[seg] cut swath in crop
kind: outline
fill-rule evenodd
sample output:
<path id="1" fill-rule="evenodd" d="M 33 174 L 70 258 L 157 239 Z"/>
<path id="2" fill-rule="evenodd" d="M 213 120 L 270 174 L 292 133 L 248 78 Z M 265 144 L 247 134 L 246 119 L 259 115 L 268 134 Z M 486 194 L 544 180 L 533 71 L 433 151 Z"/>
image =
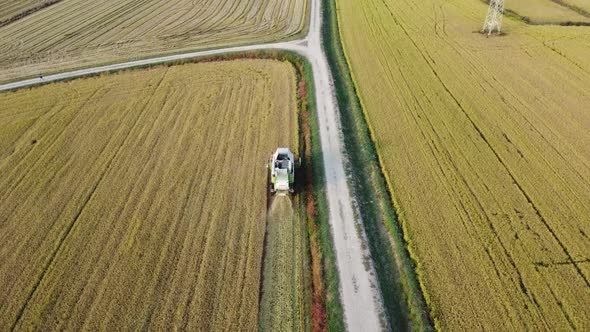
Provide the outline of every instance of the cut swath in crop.
<path id="1" fill-rule="evenodd" d="M 298 204 L 291 201 L 291 197 L 280 195 L 273 198 L 267 214 L 266 246 L 264 264 L 264 278 L 262 288 L 260 331 L 300 331 L 305 330 L 305 268 L 307 264 L 305 238 L 305 224 L 300 215 L 300 208 Z"/>

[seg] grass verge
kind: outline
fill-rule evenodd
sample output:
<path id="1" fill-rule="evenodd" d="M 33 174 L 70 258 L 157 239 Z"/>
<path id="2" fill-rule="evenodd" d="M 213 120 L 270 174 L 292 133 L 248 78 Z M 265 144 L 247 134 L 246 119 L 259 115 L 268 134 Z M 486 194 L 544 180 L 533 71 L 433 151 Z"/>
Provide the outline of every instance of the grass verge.
<path id="1" fill-rule="evenodd" d="M 321 146 L 318 120 L 316 110 L 316 98 L 312 67 L 310 63 L 304 57 L 292 52 L 278 52 L 284 56 L 295 66 L 297 72 L 301 138 L 300 146 L 301 150 L 304 192 L 303 202 L 305 206 L 307 229 L 309 242 L 312 290 L 311 309 L 312 322 L 311 331 L 345 331 L 342 308 L 339 297 L 339 283 L 335 256 L 328 217 L 328 207 L 325 189 L 325 176 Z"/>
<path id="2" fill-rule="evenodd" d="M 427 305 L 415 271 L 415 262 L 411 257 L 402 228 L 398 221 L 398 212 L 395 207 L 395 201 L 388 189 L 385 178 L 381 170 L 378 156 L 355 88 L 341 41 L 335 0 L 325 0 L 323 12 L 323 39 L 325 51 L 333 74 L 337 100 L 339 106 L 346 150 L 349 156 L 348 172 L 352 175 L 352 185 L 369 241 L 370 250 L 373 258 L 390 326 L 394 330 L 410 330 L 429 331 L 434 329 Z"/>

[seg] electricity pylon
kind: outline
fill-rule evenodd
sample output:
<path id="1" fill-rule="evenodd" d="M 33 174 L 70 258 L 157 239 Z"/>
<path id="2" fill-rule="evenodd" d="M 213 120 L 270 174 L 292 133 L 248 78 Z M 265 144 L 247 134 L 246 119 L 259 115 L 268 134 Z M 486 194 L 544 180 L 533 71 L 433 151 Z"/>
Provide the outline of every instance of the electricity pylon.
<path id="1" fill-rule="evenodd" d="M 490 0 L 490 3 L 487 12 L 485 21 L 482 30 L 482 34 L 487 32 L 488 36 L 492 34 L 495 28 L 500 35 L 501 29 L 502 21 L 504 10 L 504 0 Z"/>

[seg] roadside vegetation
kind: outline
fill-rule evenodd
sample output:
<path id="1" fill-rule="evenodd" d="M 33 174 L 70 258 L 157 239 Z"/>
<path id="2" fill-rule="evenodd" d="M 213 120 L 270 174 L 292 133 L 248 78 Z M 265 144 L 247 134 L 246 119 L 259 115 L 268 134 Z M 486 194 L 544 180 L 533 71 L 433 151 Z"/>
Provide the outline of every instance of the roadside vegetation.
<path id="1" fill-rule="evenodd" d="M 310 62 L 300 56 L 294 56 L 292 61 L 298 70 L 299 78 L 298 94 L 300 103 L 300 113 L 301 143 L 303 155 L 304 184 L 305 196 L 304 200 L 310 248 L 312 283 L 312 306 L 311 310 L 312 324 L 312 331 L 345 331 L 343 310 L 340 300 L 339 280 L 336 261 L 336 255 L 333 244 L 326 193 L 325 171 L 321 147 L 314 81 Z"/>
<path id="2" fill-rule="evenodd" d="M 278 146 L 297 145 L 296 72 L 289 62 L 252 59 L 156 67 L 100 76 L 0 94 L 0 173 L 0 234 L 2 263 L 0 267 L 0 326 L 21 329 L 132 329 L 173 327 L 191 330 L 255 330 L 258 326 L 258 306 L 266 212 L 266 174 L 264 167 L 270 153 Z"/>
<path id="3" fill-rule="evenodd" d="M 0 28 L 0 81 L 4 81 L 77 67 L 185 51 L 225 47 L 251 43 L 264 43 L 303 35 L 307 26 L 308 0 L 224 0 L 220 1 L 204 0 L 182 0 L 178 1 L 154 0 L 141 1 L 131 0 L 113 0 L 88 2 L 83 0 L 63 0 Z M 20 2 L 0 0 L 0 7 L 12 13 L 22 13 L 25 7 L 42 5 L 37 1 L 26 1 L 19 7 Z"/>
<path id="4" fill-rule="evenodd" d="M 587 221 L 590 214 L 590 143 L 587 130 L 590 126 L 590 51 L 590 35 L 587 27 L 534 26 L 509 18 L 504 21 L 504 36 L 489 39 L 477 32 L 485 15 L 486 4 L 480 1 L 345 0 L 336 2 L 345 54 L 362 107 L 368 130 L 375 148 L 410 255 L 415 260 L 419 282 L 436 328 L 443 330 L 553 330 L 568 329 L 587 330 L 590 326 L 588 311 L 590 307 L 590 227 Z M 388 228 L 392 237 L 398 237 L 396 228 Z"/>

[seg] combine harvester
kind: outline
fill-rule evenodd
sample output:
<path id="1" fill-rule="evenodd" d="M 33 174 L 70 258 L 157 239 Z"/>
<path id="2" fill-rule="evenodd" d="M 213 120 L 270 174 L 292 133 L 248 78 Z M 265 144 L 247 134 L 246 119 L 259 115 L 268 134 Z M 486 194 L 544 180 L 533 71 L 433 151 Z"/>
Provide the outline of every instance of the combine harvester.
<path id="1" fill-rule="evenodd" d="M 294 188 L 295 184 L 295 168 L 301 166 L 301 160 L 299 159 L 296 166 L 294 154 L 287 148 L 278 148 L 271 158 L 269 163 L 270 181 L 269 189 L 271 194 L 285 195 L 289 193 L 293 194 L 295 192 Z"/>

